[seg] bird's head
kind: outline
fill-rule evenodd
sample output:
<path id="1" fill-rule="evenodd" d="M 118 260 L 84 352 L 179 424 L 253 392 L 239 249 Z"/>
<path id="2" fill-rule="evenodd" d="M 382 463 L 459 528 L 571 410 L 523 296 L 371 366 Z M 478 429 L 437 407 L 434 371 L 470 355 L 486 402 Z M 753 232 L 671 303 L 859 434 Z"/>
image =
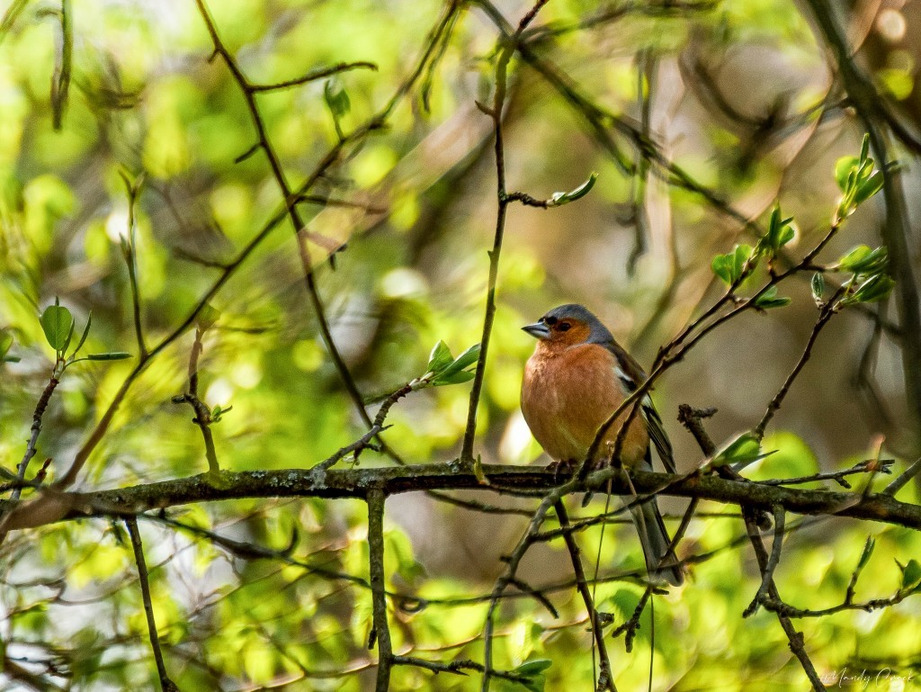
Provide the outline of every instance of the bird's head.
<path id="1" fill-rule="evenodd" d="M 604 343 L 612 340 L 611 334 L 591 312 L 581 305 L 575 304 L 567 304 L 555 308 L 546 313 L 538 322 L 522 327 L 524 331 L 538 339 L 544 346 L 563 348 L 584 343 Z"/>

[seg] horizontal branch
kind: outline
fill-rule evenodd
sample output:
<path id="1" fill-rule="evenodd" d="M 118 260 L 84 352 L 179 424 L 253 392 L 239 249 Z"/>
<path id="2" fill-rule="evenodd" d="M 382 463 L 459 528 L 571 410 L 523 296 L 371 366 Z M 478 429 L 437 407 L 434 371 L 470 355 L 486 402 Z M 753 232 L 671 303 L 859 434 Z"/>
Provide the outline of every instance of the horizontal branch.
<path id="1" fill-rule="evenodd" d="M 492 490 L 500 494 L 533 494 L 553 488 L 564 482 L 553 470 L 541 467 L 483 466 L 489 485 L 482 485 L 475 475 L 455 460 L 447 463 L 392 467 L 325 470 L 321 468 L 236 472 L 222 471 L 217 477 L 208 474 L 96 492 L 60 492 L 49 486 L 24 501 L 0 501 L 0 514 L 7 515 L 9 531 L 91 516 L 122 516 L 192 503 L 259 497 L 301 497 L 366 499 L 371 489 L 378 489 L 386 495 L 427 490 Z M 921 530 L 921 506 L 898 501 L 889 495 L 792 488 L 719 478 L 695 473 L 683 476 L 638 471 L 631 473 L 630 482 L 620 470 L 609 468 L 590 473 L 583 482 L 568 483 L 575 493 L 610 485 L 612 494 L 654 494 L 692 498 L 767 509 L 777 506 L 794 513 L 808 515 L 834 515 L 882 522 Z"/>

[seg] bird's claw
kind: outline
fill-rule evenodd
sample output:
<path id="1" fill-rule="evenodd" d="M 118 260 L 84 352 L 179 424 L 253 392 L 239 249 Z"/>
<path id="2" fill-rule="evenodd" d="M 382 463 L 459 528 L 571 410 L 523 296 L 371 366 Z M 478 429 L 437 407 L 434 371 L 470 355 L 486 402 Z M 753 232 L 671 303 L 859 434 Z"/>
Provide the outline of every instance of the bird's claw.
<path id="1" fill-rule="evenodd" d="M 572 477 L 572 476 L 578 468 L 578 463 L 574 460 L 568 459 L 564 460 L 554 461 L 547 465 L 546 469 L 553 472 L 555 484 L 561 481 Z"/>

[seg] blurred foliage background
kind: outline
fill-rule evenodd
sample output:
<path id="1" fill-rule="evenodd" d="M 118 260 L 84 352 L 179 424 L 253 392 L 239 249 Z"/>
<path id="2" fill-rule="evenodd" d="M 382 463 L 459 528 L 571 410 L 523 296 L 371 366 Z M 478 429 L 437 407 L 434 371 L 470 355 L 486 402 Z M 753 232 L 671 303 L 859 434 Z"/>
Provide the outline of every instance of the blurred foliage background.
<path id="1" fill-rule="evenodd" d="M 151 346 L 175 331 L 225 272 L 229 278 L 208 301 L 221 315 L 205 336 L 199 374 L 203 401 L 232 408 L 213 429 L 221 467 L 232 471 L 310 466 L 365 433 L 317 328 L 291 223 L 283 220 L 237 265 L 240 254 L 283 206 L 282 195 L 256 135 L 243 93 L 214 46 L 194 1 L 11 0 L 0 27 L 0 322 L 14 337 L 12 362 L 0 369 L 0 458 L 15 471 L 54 359 L 37 317 L 57 296 L 82 326 L 92 311 L 88 351 L 138 351 L 122 238 L 133 240 L 145 337 Z M 526 35 L 534 54 L 565 76 L 562 86 L 516 57 L 504 123 L 508 185 L 542 199 L 599 175 L 588 197 L 556 210 L 512 206 L 500 268 L 497 312 L 478 424 L 477 451 L 487 463 L 529 464 L 541 454 L 517 409 L 521 372 L 534 341 L 518 329 L 560 302 L 581 302 L 594 310 L 643 365 L 724 289 L 709 267 L 713 256 L 755 239 L 746 219 L 764 225 L 777 200 L 798 229 L 789 251 L 800 257 L 826 233 L 838 201 L 835 161 L 858 152 L 864 129 L 835 77 L 834 62 L 807 6 L 771 0 L 657 2 L 551 0 Z M 222 0 L 208 6 L 221 39 L 252 85 L 275 85 L 345 61 L 374 64 L 254 95 L 266 135 L 292 188 L 308 178 L 343 135 L 376 121 L 373 131 L 349 141 L 298 205 L 334 341 L 369 406 L 423 371 L 431 345 L 442 339 L 456 352 L 479 340 L 496 203 L 491 121 L 475 104 L 491 102 L 498 32 L 492 8 L 514 26 L 532 5 L 348 0 Z M 366 513 L 361 502 L 243 500 L 187 507 L 141 524 L 167 668 L 181 689 L 367 689 L 373 686 L 370 592 L 330 573 L 367 577 Z M 87 519 L 11 534 L 2 547 L 2 686 L 9 689 L 145 689 L 156 685 L 130 543 L 117 523 Z M 803 689 L 807 684 L 773 615 L 740 616 L 761 581 L 734 507 L 704 506 L 679 551 L 701 557 L 687 586 L 655 600 L 655 651 L 647 609 L 631 652 L 617 639 L 611 657 L 620 690 L 644 687 L 654 655 L 653 690 Z M 762 446 L 778 452 L 753 469 L 754 477 L 775 478 L 846 468 L 878 449 L 900 469 L 918 455 L 919 430 L 892 326 L 898 311 L 885 303 L 835 316 L 773 423 Z M 387 572 L 391 588 L 429 600 L 427 607 L 391 612 L 395 650 L 443 661 L 481 657 L 486 594 L 528 519 L 476 513 L 412 492 L 387 502 Z M 746 313 L 716 331 L 661 380 L 654 393 L 684 471 L 703 460 L 693 440 L 675 421 L 678 403 L 719 409 L 707 428 L 717 442 L 755 425 L 805 346 L 817 314 L 808 282 L 785 283 L 788 308 Z M 186 390 L 194 328 L 168 344 L 139 377 L 77 482 L 82 489 L 118 487 L 206 471 L 200 431 L 170 398 Z M 857 587 L 857 601 L 890 596 L 902 587 L 900 567 L 921 550 L 921 537 L 907 530 L 827 518 L 805 521 L 788 537 L 777 581 L 790 602 L 818 609 L 839 603 L 869 534 L 877 544 Z M 800 620 L 807 648 L 828 685 L 882 670 L 888 689 L 912 689 L 921 651 L 917 599 L 888 608 Z M 836 4 L 835 13 L 896 119 L 916 133 L 921 115 L 915 69 L 921 52 L 921 3 L 885 1 Z M 555 619 L 528 598 L 504 604 L 495 642 L 497 667 L 547 658 L 546 690 L 592 689 L 592 663 L 584 609 L 571 587 L 550 594 L 561 615 Z M 46 413 L 31 474 L 50 457 L 49 477 L 61 476 L 134 365 L 130 361 L 77 364 L 66 373 Z M 394 407 L 385 439 L 411 464 L 456 458 L 467 419 L 468 385 L 417 392 Z M 600 548 L 599 607 L 622 621 L 641 596 L 642 558 L 630 527 L 581 535 L 586 554 Z M 858 243 L 878 246 L 885 210 L 881 195 L 862 205 L 822 255 L 830 262 Z M 557 545 L 537 547 L 525 560 L 523 578 L 540 588 L 569 580 L 568 557 Z M 400 666 L 393 689 L 479 690 L 479 680 Z M 647 166 L 617 121 L 646 134 L 662 157 L 686 173 L 684 181 Z M 907 195 L 909 263 L 917 269 L 921 195 Z M 903 142 L 894 146 L 905 189 L 918 189 L 917 152 Z M 282 552 L 274 559 L 250 560 L 203 531 Z M 599 131 L 573 90 L 608 114 Z M 392 463 L 369 450 L 360 464 Z M 132 207 L 125 181 L 141 190 Z M 917 499 L 912 484 L 898 498 Z M 684 503 L 664 501 L 673 515 Z"/>

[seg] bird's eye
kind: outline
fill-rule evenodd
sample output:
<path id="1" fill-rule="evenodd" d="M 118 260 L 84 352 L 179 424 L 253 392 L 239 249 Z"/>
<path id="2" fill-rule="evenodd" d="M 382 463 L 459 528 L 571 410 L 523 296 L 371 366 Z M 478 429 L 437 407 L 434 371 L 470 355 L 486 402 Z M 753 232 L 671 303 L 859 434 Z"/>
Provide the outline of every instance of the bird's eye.
<path id="1" fill-rule="evenodd" d="M 569 330 L 571 326 L 570 323 L 566 322 L 561 322 L 557 327 L 558 330 L 564 332 Z"/>

